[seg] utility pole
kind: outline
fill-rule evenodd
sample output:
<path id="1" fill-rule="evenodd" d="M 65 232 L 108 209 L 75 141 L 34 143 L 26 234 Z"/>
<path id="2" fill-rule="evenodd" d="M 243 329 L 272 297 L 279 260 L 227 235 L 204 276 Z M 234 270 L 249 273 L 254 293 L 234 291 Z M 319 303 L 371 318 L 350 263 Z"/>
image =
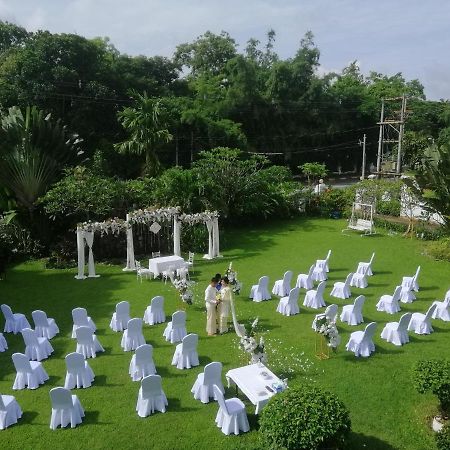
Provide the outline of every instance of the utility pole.
<path id="1" fill-rule="evenodd" d="M 178 166 L 179 164 L 179 152 L 178 139 L 178 135 L 176 135 L 175 138 L 175 165 Z"/>
<path id="2" fill-rule="evenodd" d="M 364 180 L 365 176 L 366 157 L 366 134 L 364 134 L 363 137 L 363 141 L 359 140 L 359 145 L 362 146 L 362 171 L 361 180 Z"/>
<path id="3" fill-rule="evenodd" d="M 377 172 L 379 178 L 381 172 L 382 152 L 383 132 L 383 127 L 380 125 L 379 133 L 378 147 L 377 160 Z M 384 99 L 382 99 L 381 111 L 380 116 L 380 120 L 379 124 L 383 123 L 384 119 Z"/>

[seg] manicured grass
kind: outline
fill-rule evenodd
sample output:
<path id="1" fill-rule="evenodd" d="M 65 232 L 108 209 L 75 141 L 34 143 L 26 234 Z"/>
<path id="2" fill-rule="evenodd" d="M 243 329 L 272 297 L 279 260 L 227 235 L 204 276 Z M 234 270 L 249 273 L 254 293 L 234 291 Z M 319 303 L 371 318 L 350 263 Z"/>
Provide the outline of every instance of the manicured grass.
<path id="1" fill-rule="evenodd" d="M 145 326 L 145 337 L 154 347 L 154 357 L 169 403 L 167 414 L 157 413 L 145 419 L 140 419 L 134 411 L 140 383 L 133 383 L 127 373 L 131 354 L 120 349 L 121 334 L 110 331 L 109 320 L 118 300 L 130 300 L 132 316 L 141 317 L 152 296 L 162 294 L 166 301 L 166 315 L 170 315 L 180 304 L 174 289 L 160 281 L 137 282 L 135 274 L 122 272 L 121 267 L 97 266 L 102 278 L 78 281 L 73 278 L 74 270 L 44 270 L 38 262 L 20 264 L 10 270 L 6 280 L 0 282 L 0 299 L 11 306 L 15 312 L 25 312 L 31 323 L 31 311 L 40 308 L 56 319 L 62 333 L 51 341 L 56 353 L 43 363 L 51 379 L 37 390 L 11 391 L 15 375 L 10 354 L 24 349 L 21 335 L 5 334 L 10 350 L 0 354 L 0 393 L 15 395 L 25 413 L 18 425 L 0 433 L 0 449 L 81 448 L 165 448 L 254 448 L 258 446 L 258 422 L 251 404 L 247 408 L 252 432 L 226 438 L 214 424 L 217 404 L 204 405 L 191 397 L 190 390 L 197 375 L 209 361 L 222 361 L 225 371 L 243 364 L 234 334 L 210 338 L 206 336 L 202 297 L 208 279 L 217 272 L 223 272 L 231 260 L 244 286 L 243 291 L 235 301 L 240 322 L 259 317 L 262 331 L 269 343 L 279 342 L 279 353 L 268 365 L 277 373 L 291 367 L 290 385 L 302 383 L 309 377 L 338 395 L 350 410 L 353 428 L 351 449 L 435 449 L 428 422 L 437 402 L 432 396 L 418 395 L 412 387 L 411 368 L 417 359 L 447 356 L 450 342 L 450 323 L 433 321 L 435 333 L 429 336 L 411 336 L 411 343 L 400 349 L 378 338 L 385 323 L 399 318 L 404 311 L 425 311 L 434 299 L 442 299 L 450 284 L 450 264 L 432 261 L 421 255 L 419 242 L 395 236 L 342 236 L 343 221 L 299 220 L 275 224 L 260 224 L 255 227 L 226 232 L 224 259 L 209 262 L 198 259 L 195 269 L 197 303 L 188 309 L 188 332 L 199 333 L 200 368 L 181 371 L 170 366 L 174 346 L 162 340 L 163 325 Z M 330 247 L 333 251 L 325 299 L 327 303 L 349 304 L 360 292 L 367 296 L 363 312 L 366 322 L 375 321 L 379 324 L 375 339 L 376 353 L 368 359 L 357 359 L 344 348 L 350 332 L 363 328 L 338 324 L 343 339 L 339 350 L 330 360 L 320 361 L 314 358 L 315 335 L 311 329 L 311 322 L 317 311 L 302 308 L 298 316 L 285 317 L 275 312 L 278 299 L 256 304 L 247 299 L 250 287 L 262 275 L 270 276 L 270 287 L 288 268 L 304 274 L 315 259 L 324 257 Z M 49 390 L 64 383 L 65 369 L 64 356 L 75 349 L 75 342 L 70 337 L 72 308 L 84 305 L 97 324 L 97 335 L 107 352 L 89 361 L 96 375 L 92 388 L 75 391 L 87 413 L 83 424 L 75 429 L 51 431 L 49 427 L 50 409 Z M 410 305 L 402 305 L 402 312 L 392 316 L 376 311 L 375 305 L 380 295 L 391 292 L 404 275 L 412 275 L 419 263 L 422 267 L 418 300 Z M 333 282 L 344 279 L 360 260 L 368 260 L 373 250 L 377 253 L 374 265 L 375 276 L 369 279 L 369 286 L 366 290 L 353 289 L 353 296 L 348 302 L 328 297 Z M 299 358 L 302 352 L 314 363 L 306 374 L 300 369 Z M 229 389 L 226 396 L 234 396 L 234 389 Z"/>

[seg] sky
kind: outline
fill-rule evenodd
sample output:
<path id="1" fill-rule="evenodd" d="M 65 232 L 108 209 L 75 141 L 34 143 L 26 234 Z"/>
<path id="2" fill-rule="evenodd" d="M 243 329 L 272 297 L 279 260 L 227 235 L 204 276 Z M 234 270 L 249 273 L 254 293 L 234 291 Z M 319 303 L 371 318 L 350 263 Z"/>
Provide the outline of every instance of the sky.
<path id="1" fill-rule="evenodd" d="M 119 51 L 132 55 L 142 54 L 148 56 L 161 55 L 171 57 L 178 44 L 191 41 L 208 30 L 218 33 L 223 30 L 229 32 L 243 50 L 248 39 L 252 37 L 264 42 L 267 31 L 272 28 L 276 31 L 276 50 L 283 59 L 294 55 L 305 32 L 311 29 L 321 53 L 321 73 L 340 70 L 352 61 L 357 60 L 363 72 L 376 71 L 391 75 L 401 71 L 406 79 L 419 79 L 425 87 L 428 100 L 450 99 L 450 0 L 230 0 L 0 0 L 0 18 L 20 25 L 31 31 L 45 29 L 55 33 L 76 33 L 86 37 L 108 36 Z"/>

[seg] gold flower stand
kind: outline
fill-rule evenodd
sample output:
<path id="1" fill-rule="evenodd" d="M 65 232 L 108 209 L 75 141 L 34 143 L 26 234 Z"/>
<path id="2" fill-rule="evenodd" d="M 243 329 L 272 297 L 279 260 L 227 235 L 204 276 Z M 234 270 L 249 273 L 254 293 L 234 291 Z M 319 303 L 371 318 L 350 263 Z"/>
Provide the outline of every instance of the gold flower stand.
<path id="1" fill-rule="evenodd" d="M 326 339 L 322 334 L 316 333 L 315 348 L 315 354 L 317 358 L 321 360 L 325 360 L 330 358 L 330 348 L 327 344 L 327 340 Z"/>

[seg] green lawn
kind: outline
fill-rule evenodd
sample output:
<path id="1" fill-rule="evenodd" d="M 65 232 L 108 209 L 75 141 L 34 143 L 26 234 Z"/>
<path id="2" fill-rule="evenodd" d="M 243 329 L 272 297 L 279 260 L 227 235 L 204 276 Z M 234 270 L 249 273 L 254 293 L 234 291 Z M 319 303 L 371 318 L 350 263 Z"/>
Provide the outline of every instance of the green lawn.
<path id="1" fill-rule="evenodd" d="M 31 311 L 40 308 L 56 319 L 62 333 L 51 341 L 56 353 L 43 363 L 51 379 L 37 390 L 11 391 L 15 374 L 10 354 L 24 349 L 21 335 L 5 334 L 10 350 L 0 354 L 0 393 L 15 395 L 25 413 L 19 424 L 0 433 L 0 449 L 145 448 L 171 449 L 180 448 L 254 448 L 258 446 L 257 421 L 253 405 L 247 403 L 251 432 L 236 437 L 223 435 L 214 423 L 217 404 L 204 405 L 191 397 L 190 390 L 197 375 L 209 361 L 222 361 L 225 371 L 243 364 L 234 334 L 210 338 L 206 336 L 202 297 L 208 279 L 217 272 L 223 272 L 231 260 L 245 287 L 235 302 L 240 322 L 259 317 L 262 331 L 271 346 L 279 345 L 279 352 L 268 365 L 277 373 L 291 369 L 290 385 L 301 384 L 308 377 L 337 394 L 350 410 L 352 422 L 351 449 L 435 449 L 428 423 L 437 402 L 433 397 L 417 394 L 411 384 L 411 367 L 417 359 L 447 356 L 450 342 L 450 323 L 433 321 L 435 333 L 429 336 L 412 336 L 410 344 L 400 348 L 386 343 L 379 338 L 384 323 L 398 319 L 404 311 L 425 311 L 434 299 L 442 299 L 450 284 L 450 264 L 433 261 L 421 255 L 420 243 L 397 236 L 378 235 L 372 237 L 344 236 L 340 234 L 344 221 L 298 220 L 274 224 L 260 224 L 256 227 L 226 232 L 222 259 L 209 262 L 198 259 L 195 269 L 197 303 L 188 309 L 187 331 L 199 334 L 200 367 L 182 372 L 169 365 L 175 348 L 161 337 L 165 324 L 144 328 L 145 339 L 154 346 L 154 358 L 169 404 L 166 414 L 157 413 L 145 419 L 139 418 L 134 410 L 140 383 L 132 382 L 127 372 L 131 354 L 120 349 L 121 334 L 110 331 L 109 320 L 118 300 L 130 300 L 132 316 L 141 317 L 152 296 L 159 294 L 165 296 L 167 316 L 176 310 L 179 303 L 175 290 L 160 281 L 137 282 L 135 274 L 122 272 L 121 267 L 98 265 L 99 279 L 74 280 L 74 270 L 44 270 L 39 262 L 21 263 L 10 270 L 6 280 L 0 282 L 0 299 L 11 306 L 15 312 L 24 312 L 31 322 Z M 315 259 L 324 257 L 330 247 L 333 251 L 325 299 L 329 303 L 348 304 L 361 292 L 367 297 L 363 312 L 366 322 L 375 321 L 379 324 L 375 339 L 376 353 L 368 359 L 357 359 L 344 348 L 350 332 L 363 328 L 338 324 L 343 341 L 338 351 L 330 360 L 320 361 L 314 357 L 315 336 L 310 323 L 317 312 L 303 308 L 298 316 L 285 317 L 275 312 L 278 299 L 256 304 L 247 299 L 250 286 L 262 275 L 270 276 L 270 287 L 288 269 L 304 273 Z M 49 390 L 64 383 L 65 369 L 64 356 L 75 349 L 75 342 L 70 338 L 72 307 L 85 306 L 97 325 L 97 334 L 106 352 L 89 361 L 96 375 L 92 388 L 75 391 L 87 413 L 83 424 L 75 429 L 51 431 L 49 427 L 50 411 Z M 376 311 L 375 305 L 380 295 L 391 292 L 404 275 L 412 275 L 419 263 L 423 267 L 419 280 L 421 288 L 416 303 L 402 306 L 402 312 L 392 316 Z M 377 253 L 374 265 L 375 276 L 369 279 L 369 287 L 363 290 L 354 289 L 349 302 L 328 297 L 333 282 L 344 279 L 360 260 L 368 260 L 373 250 Z M 307 357 L 313 362 L 305 375 L 296 359 Z M 227 392 L 228 396 L 234 395 L 234 389 Z"/>

